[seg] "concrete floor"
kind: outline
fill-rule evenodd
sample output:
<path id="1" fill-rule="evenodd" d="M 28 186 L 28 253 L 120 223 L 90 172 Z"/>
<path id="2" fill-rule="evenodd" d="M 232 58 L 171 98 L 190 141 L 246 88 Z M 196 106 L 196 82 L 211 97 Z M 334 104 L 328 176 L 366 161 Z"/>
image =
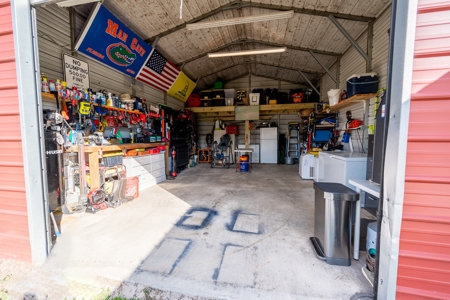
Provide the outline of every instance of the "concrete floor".
<path id="1" fill-rule="evenodd" d="M 198 296 L 208 298 L 231 299 L 348 299 L 356 293 L 370 293 L 372 288 L 362 274 L 363 259 L 352 261 L 351 267 L 330 266 L 316 258 L 308 238 L 313 235 L 314 207 L 312 181 L 303 181 L 297 174 L 298 166 L 255 165 L 251 173 L 236 173 L 234 169 L 211 168 L 206 164 L 200 164 L 194 168 L 183 171 L 175 181 L 168 181 L 142 192 L 139 198 L 116 209 L 110 209 L 94 214 L 65 216 L 62 225 L 62 233 L 47 263 L 38 271 L 49 279 L 42 285 L 44 279 L 30 278 L 31 285 L 23 285 L 20 280 L 11 281 L 10 290 L 14 292 L 27 292 L 33 295 L 56 295 L 48 299 L 57 299 L 58 295 L 82 297 L 88 299 L 102 288 L 115 295 L 142 298 L 147 287 L 170 292 L 157 299 L 167 299 Z M 8 264 L 0 262 L 0 278 Z"/>

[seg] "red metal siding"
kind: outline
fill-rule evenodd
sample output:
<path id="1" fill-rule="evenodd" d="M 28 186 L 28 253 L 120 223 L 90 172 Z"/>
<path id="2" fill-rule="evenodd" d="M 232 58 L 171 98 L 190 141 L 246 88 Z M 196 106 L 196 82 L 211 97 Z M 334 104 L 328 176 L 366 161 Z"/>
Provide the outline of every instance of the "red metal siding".
<path id="1" fill-rule="evenodd" d="M 397 299 L 450 299 L 450 1 L 434 0 L 419 0 L 416 34 L 410 118 L 405 183 L 405 193 L 401 233 L 397 285 Z"/>
<path id="2" fill-rule="evenodd" d="M 18 95 L 12 23 L 10 0 L 0 0 L 0 115 L 0 235 L 0 258 L 12 258 L 29 261 L 31 260 L 31 252 L 28 225 L 23 162 L 21 138 Z"/>

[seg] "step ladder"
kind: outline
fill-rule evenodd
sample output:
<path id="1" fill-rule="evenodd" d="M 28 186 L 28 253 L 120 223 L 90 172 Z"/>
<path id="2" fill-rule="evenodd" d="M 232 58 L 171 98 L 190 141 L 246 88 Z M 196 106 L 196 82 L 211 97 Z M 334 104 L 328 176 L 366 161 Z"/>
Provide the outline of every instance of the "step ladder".
<path id="1" fill-rule="evenodd" d="M 301 158 L 300 157 L 299 136 L 299 123 L 297 122 L 289 122 L 288 125 L 288 132 L 286 140 L 286 158 L 297 159 Z"/>

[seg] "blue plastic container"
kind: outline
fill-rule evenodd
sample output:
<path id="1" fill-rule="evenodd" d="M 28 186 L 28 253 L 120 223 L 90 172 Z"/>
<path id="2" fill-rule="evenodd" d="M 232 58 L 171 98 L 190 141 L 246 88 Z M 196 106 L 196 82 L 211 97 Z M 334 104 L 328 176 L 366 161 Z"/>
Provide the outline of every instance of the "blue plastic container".
<path id="1" fill-rule="evenodd" d="M 313 135 L 313 142 L 328 142 L 332 137 L 332 132 L 328 130 L 316 130 L 314 134 Z"/>
<path id="2" fill-rule="evenodd" d="M 238 163 L 240 164 L 240 171 L 243 172 L 249 172 L 249 162 L 242 162 Z"/>
<path id="3" fill-rule="evenodd" d="M 363 74 L 356 74 L 351 76 L 347 81 L 347 98 L 349 98 L 356 94 L 363 94 L 376 93 L 378 89 L 378 85 L 379 81 L 376 73 L 365 73 Z"/>

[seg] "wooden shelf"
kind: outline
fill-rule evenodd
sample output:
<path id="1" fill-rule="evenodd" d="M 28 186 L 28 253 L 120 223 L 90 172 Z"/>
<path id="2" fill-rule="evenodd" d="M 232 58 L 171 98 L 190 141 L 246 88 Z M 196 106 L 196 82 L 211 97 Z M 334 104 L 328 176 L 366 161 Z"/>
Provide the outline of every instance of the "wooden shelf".
<path id="1" fill-rule="evenodd" d="M 373 93 L 369 94 L 356 94 L 353 96 L 338 103 L 339 104 L 334 105 L 329 108 L 331 111 L 335 111 L 340 110 L 349 106 L 353 105 L 362 101 L 366 101 L 372 98 L 377 97 L 378 94 L 376 93 Z"/>
<path id="2" fill-rule="evenodd" d="M 85 152 L 88 153 L 101 150 L 106 152 L 107 151 L 123 151 L 124 149 L 129 150 L 129 149 L 148 148 L 160 146 L 164 146 L 169 145 L 169 143 L 163 142 L 157 142 L 153 143 L 135 143 L 111 145 L 95 146 L 85 146 Z M 65 149 L 65 152 L 77 152 L 78 150 L 78 146 L 73 146 Z"/>

